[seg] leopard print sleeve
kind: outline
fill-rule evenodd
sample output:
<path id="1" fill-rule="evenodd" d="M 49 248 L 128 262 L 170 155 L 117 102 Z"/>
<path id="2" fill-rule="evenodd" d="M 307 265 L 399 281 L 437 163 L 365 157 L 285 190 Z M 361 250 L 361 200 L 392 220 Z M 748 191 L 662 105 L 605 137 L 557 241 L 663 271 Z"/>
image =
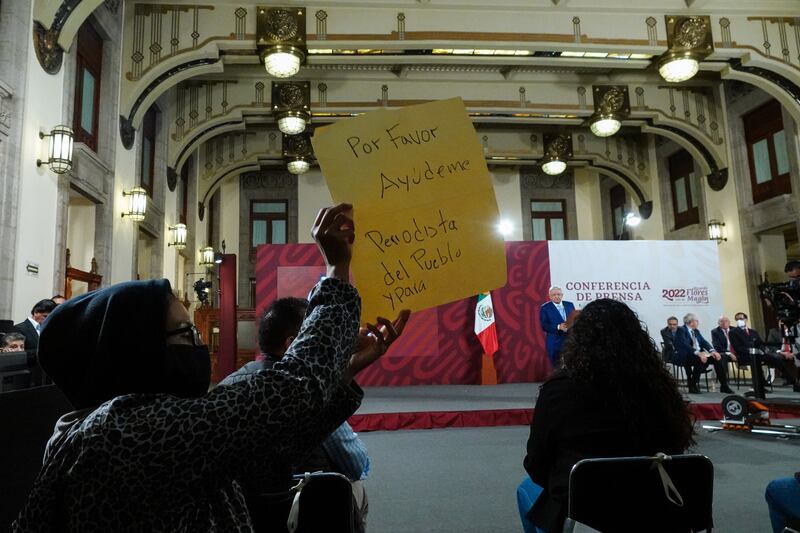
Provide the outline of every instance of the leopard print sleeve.
<path id="1" fill-rule="evenodd" d="M 17 525 L 19 531 L 36 530 L 35 523 L 45 528 L 54 520 L 54 508 L 69 522 L 66 529 L 76 531 L 104 530 L 91 527 L 101 516 L 112 524 L 157 524 L 156 530 L 180 530 L 188 515 L 197 523 L 227 514 L 233 521 L 239 513 L 230 511 L 244 502 L 230 500 L 224 513 L 219 498 L 245 472 L 295 460 L 322 441 L 329 432 L 343 422 L 360 403 L 360 389 L 341 384 L 342 371 L 346 367 L 359 324 L 361 302 L 354 287 L 339 279 L 325 279 L 318 284 L 311 296 L 309 310 L 299 334 L 282 361 L 269 370 L 258 372 L 235 384 L 217 388 L 199 399 L 180 399 L 172 396 L 139 394 L 117 397 L 98 408 L 70 430 L 43 468 Z"/>

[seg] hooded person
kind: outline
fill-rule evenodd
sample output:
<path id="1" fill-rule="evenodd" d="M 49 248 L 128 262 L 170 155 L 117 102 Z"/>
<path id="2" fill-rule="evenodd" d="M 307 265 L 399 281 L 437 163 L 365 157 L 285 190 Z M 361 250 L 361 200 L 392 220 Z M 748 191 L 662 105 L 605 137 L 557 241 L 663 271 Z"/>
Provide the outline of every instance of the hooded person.
<path id="1" fill-rule="evenodd" d="M 236 478 L 251 470 L 277 468 L 306 454 L 355 411 L 363 394 L 351 378 L 369 362 L 351 360 L 351 350 L 359 328 L 360 298 L 347 279 L 353 236 L 352 222 L 343 213 L 350 207 L 343 204 L 320 212 L 312 232 L 328 265 L 329 276 L 318 283 L 311 293 L 309 307 L 300 331 L 283 359 L 271 369 L 251 375 L 237 384 L 208 391 L 210 359 L 183 305 L 173 296 L 167 280 L 127 282 L 74 298 L 57 307 L 44 324 L 39 350 L 43 368 L 78 410 L 61 417 L 46 449 L 43 466 L 12 531 L 251 531 L 252 525 Z"/>

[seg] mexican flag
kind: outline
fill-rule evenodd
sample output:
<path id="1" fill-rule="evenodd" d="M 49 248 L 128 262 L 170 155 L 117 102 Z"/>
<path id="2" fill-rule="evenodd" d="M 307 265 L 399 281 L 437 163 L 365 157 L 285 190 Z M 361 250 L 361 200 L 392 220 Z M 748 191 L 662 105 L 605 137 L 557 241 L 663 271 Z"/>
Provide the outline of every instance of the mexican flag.
<path id="1" fill-rule="evenodd" d="M 490 357 L 494 355 L 499 349 L 497 333 L 490 291 L 485 293 L 479 294 L 475 312 L 475 322 L 474 331 L 480 342 L 486 355 Z"/>

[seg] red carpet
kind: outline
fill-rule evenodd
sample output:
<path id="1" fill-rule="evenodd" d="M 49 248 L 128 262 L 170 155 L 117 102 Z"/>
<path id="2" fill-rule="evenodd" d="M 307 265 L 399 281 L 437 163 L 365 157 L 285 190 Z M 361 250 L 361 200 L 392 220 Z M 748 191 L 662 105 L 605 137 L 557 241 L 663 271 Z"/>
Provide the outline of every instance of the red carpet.
<path id="1" fill-rule="evenodd" d="M 533 414 L 533 409 L 524 409 L 517 409 L 477 410 L 461 411 L 425 411 L 390 413 L 378 413 L 351 416 L 349 422 L 355 431 L 384 431 L 453 428 L 529 425 Z M 698 421 L 709 420 L 720 420 L 722 416 L 721 405 L 716 403 L 690 404 L 690 410 Z"/>

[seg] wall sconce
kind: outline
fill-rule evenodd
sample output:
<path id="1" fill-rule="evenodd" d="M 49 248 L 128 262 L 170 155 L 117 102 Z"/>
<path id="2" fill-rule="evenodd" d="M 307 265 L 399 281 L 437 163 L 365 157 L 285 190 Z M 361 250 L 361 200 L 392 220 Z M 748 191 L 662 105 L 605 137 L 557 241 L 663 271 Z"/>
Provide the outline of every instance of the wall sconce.
<path id="1" fill-rule="evenodd" d="M 306 13 L 305 8 L 282 7 L 257 7 L 256 40 L 259 56 L 269 74 L 278 78 L 287 78 L 297 74 L 307 55 L 306 38 Z"/>
<path id="2" fill-rule="evenodd" d="M 294 135 L 289 135 L 283 134 L 282 141 L 282 154 L 287 163 L 287 169 L 294 174 L 302 174 L 308 171 L 310 167 L 310 163 L 313 158 L 313 148 L 311 144 L 309 133 L 307 131 L 300 134 Z"/>
<path id="3" fill-rule="evenodd" d="M 49 137 L 48 161 L 43 161 L 37 158 L 37 168 L 46 162 L 49 167 L 54 173 L 63 174 L 69 171 L 72 167 L 73 145 L 74 133 L 72 129 L 64 125 L 59 125 L 54 127 L 50 134 L 39 132 L 39 138 L 42 139 Z"/>
<path id="4" fill-rule="evenodd" d="M 128 216 L 133 222 L 140 222 L 145 219 L 147 203 L 147 191 L 141 187 L 134 187 L 128 192 L 123 192 L 123 196 L 127 196 L 130 197 L 129 204 L 129 212 L 122 212 L 122 217 Z"/>
<path id="5" fill-rule="evenodd" d="M 606 137 L 613 135 L 620 129 L 622 120 L 628 117 L 630 110 L 628 87 L 624 85 L 605 85 L 601 86 L 593 86 L 594 113 L 590 119 L 590 129 L 595 136 Z"/>
<path id="6" fill-rule="evenodd" d="M 723 236 L 723 230 L 725 223 L 717 220 L 710 220 L 708 223 L 709 240 L 713 240 L 717 242 L 717 245 L 723 241 L 727 241 L 727 238 Z"/>
<path id="7" fill-rule="evenodd" d="M 169 228 L 173 233 L 173 238 L 172 242 L 168 243 L 168 246 L 174 246 L 176 250 L 181 250 L 186 247 L 187 237 L 187 227 L 184 223 L 179 223 Z"/>
<path id="8" fill-rule="evenodd" d="M 682 82 L 691 78 L 699 71 L 699 61 L 712 53 L 714 49 L 709 16 L 683 16 L 665 15 L 667 33 L 668 51 L 658 60 L 658 70 L 663 79 L 668 82 Z"/>
<path id="9" fill-rule="evenodd" d="M 215 263 L 215 253 L 213 247 L 208 246 L 200 249 L 200 260 L 199 262 L 200 266 L 209 267 L 213 267 Z"/>
<path id="10" fill-rule="evenodd" d="M 310 83 L 306 82 L 272 82 L 272 110 L 277 120 L 279 130 L 286 134 L 299 134 L 305 130 L 307 123 L 311 120 L 310 103 Z"/>
<path id="11" fill-rule="evenodd" d="M 542 170 L 549 175 L 560 175 L 566 168 L 566 161 L 572 157 L 572 140 L 571 135 L 565 134 L 552 135 L 544 134 L 543 141 L 545 148 L 541 166 Z"/>

